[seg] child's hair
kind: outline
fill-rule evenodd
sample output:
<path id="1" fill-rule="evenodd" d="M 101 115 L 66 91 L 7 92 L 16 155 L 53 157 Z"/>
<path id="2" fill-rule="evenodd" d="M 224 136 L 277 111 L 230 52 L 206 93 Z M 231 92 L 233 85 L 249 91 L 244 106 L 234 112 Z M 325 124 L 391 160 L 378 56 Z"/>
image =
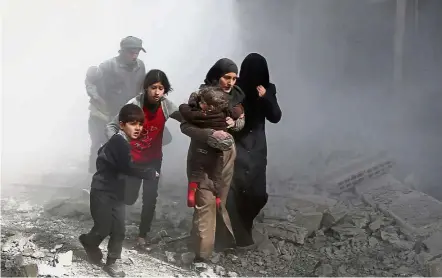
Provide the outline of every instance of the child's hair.
<path id="1" fill-rule="evenodd" d="M 171 91 L 172 91 L 171 84 L 170 84 L 166 74 L 162 71 L 158 69 L 151 69 L 147 74 L 144 80 L 144 83 L 143 88 L 146 89 L 150 86 L 156 83 L 160 82 L 164 87 L 164 93 L 167 94 Z"/>
<path id="2" fill-rule="evenodd" d="M 220 87 L 214 86 L 209 86 L 201 89 L 199 93 L 200 99 L 208 105 L 209 105 L 213 106 L 216 111 L 226 111 L 229 105 L 229 100 L 228 96 Z"/>
<path id="3" fill-rule="evenodd" d="M 125 104 L 121 109 L 119 115 L 119 122 L 122 122 L 123 124 L 135 122 L 138 122 L 142 124 L 144 123 L 145 118 L 143 110 L 138 106 L 134 104 Z"/>

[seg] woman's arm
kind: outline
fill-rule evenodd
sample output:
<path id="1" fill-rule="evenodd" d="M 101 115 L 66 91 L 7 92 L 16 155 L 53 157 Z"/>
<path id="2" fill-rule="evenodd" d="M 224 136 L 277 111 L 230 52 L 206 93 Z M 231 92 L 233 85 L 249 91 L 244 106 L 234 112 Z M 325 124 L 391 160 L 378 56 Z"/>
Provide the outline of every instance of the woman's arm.
<path id="1" fill-rule="evenodd" d="M 276 95 L 276 88 L 274 84 L 270 84 L 270 87 L 268 88 L 266 93 L 261 98 L 263 105 L 263 109 L 265 117 L 269 122 L 277 124 L 281 119 L 282 117 L 282 112 L 278 103 Z"/>

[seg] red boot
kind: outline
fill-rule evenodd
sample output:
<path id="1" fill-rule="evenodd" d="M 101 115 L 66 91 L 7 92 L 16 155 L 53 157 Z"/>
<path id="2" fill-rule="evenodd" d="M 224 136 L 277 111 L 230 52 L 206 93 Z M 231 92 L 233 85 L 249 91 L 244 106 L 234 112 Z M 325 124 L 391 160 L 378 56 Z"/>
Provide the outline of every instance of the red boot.
<path id="1" fill-rule="evenodd" d="M 187 203 L 188 207 L 195 207 L 195 196 L 198 185 L 198 184 L 194 182 L 190 182 L 188 186 L 188 190 Z"/>

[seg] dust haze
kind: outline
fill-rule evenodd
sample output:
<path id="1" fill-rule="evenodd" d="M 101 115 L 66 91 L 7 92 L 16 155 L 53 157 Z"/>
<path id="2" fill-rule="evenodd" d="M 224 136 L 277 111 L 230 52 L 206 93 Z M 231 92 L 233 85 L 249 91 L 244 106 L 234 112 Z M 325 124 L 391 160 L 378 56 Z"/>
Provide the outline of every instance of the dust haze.
<path id="1" fill-rule="evenodd" d="M 286 179 L 309 180 L 328 168 L 327 162 L 343 163 L 347 160 L 385 150 L 396 160 L 395 174 L 401 179 L 411 175 L 417 187 L 437 195 L 438 181 L 442 180 L 440 169 L 442 152 L 442 133 L 438 123 L 442 115 L 441 83 L 442 65 L 442 35 L 440 31 L 442 6 L 438 0 L 420 0 L 418 9 L 412 4 L 407 7 L 407 21 L 404 42 L 404 67 L 402 89 L 393 91 L 393 44 L 396 1 L 302 0 L 298 1 L 240 0 L 210 1 L 206 0 L 178 1 L 98 1 L 15 0 L 6 2 L 3 13 L 3 97 L 2 184 L 35 183 L 47 173 L 62 173 L 83 167 L 86 174 L 89 148 L 89 136 L 87 131 L 88 101 L 84 85 L 86 69 L 116 55 L 121 38 L 130 35 L 142 38 L 147 52 L 139 54 L 147 69 L 158 68 L 166 72 L 174 89 L 169 97 L 178 104 L 185 101 L 190 93 L 198 87 L 210 66 L 219 58 L 229 57 L 239 64 L 248 52 L 260 52 L 268 59 L 271 78 L 278 88 L 278 96 L 284 117 L 278 125 L 267 124 L 267 139 L 269 146 L 269 185 L 283 190 Z M 185 162 L 189 139 L 180 133 L 178 123 L 172 120 L 167 123 L 174 140 L 164 149 L 163 182 L 185 186 Z M 414 15 L 417 9 L 418 21 Z"/>

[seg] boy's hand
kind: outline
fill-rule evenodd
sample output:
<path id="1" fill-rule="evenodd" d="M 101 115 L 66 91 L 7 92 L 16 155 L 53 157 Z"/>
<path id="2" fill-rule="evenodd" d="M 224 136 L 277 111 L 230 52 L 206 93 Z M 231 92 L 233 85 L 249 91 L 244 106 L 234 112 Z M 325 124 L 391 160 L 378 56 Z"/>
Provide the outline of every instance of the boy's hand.
<path id="1" fill-rule="evenodd" d="M 227 117 L 226 120 L 227 126 L 228 124 L 227 128 L 230 128 L 234 126 L 235 125 L 235 121 L 230 117 Z"/>

